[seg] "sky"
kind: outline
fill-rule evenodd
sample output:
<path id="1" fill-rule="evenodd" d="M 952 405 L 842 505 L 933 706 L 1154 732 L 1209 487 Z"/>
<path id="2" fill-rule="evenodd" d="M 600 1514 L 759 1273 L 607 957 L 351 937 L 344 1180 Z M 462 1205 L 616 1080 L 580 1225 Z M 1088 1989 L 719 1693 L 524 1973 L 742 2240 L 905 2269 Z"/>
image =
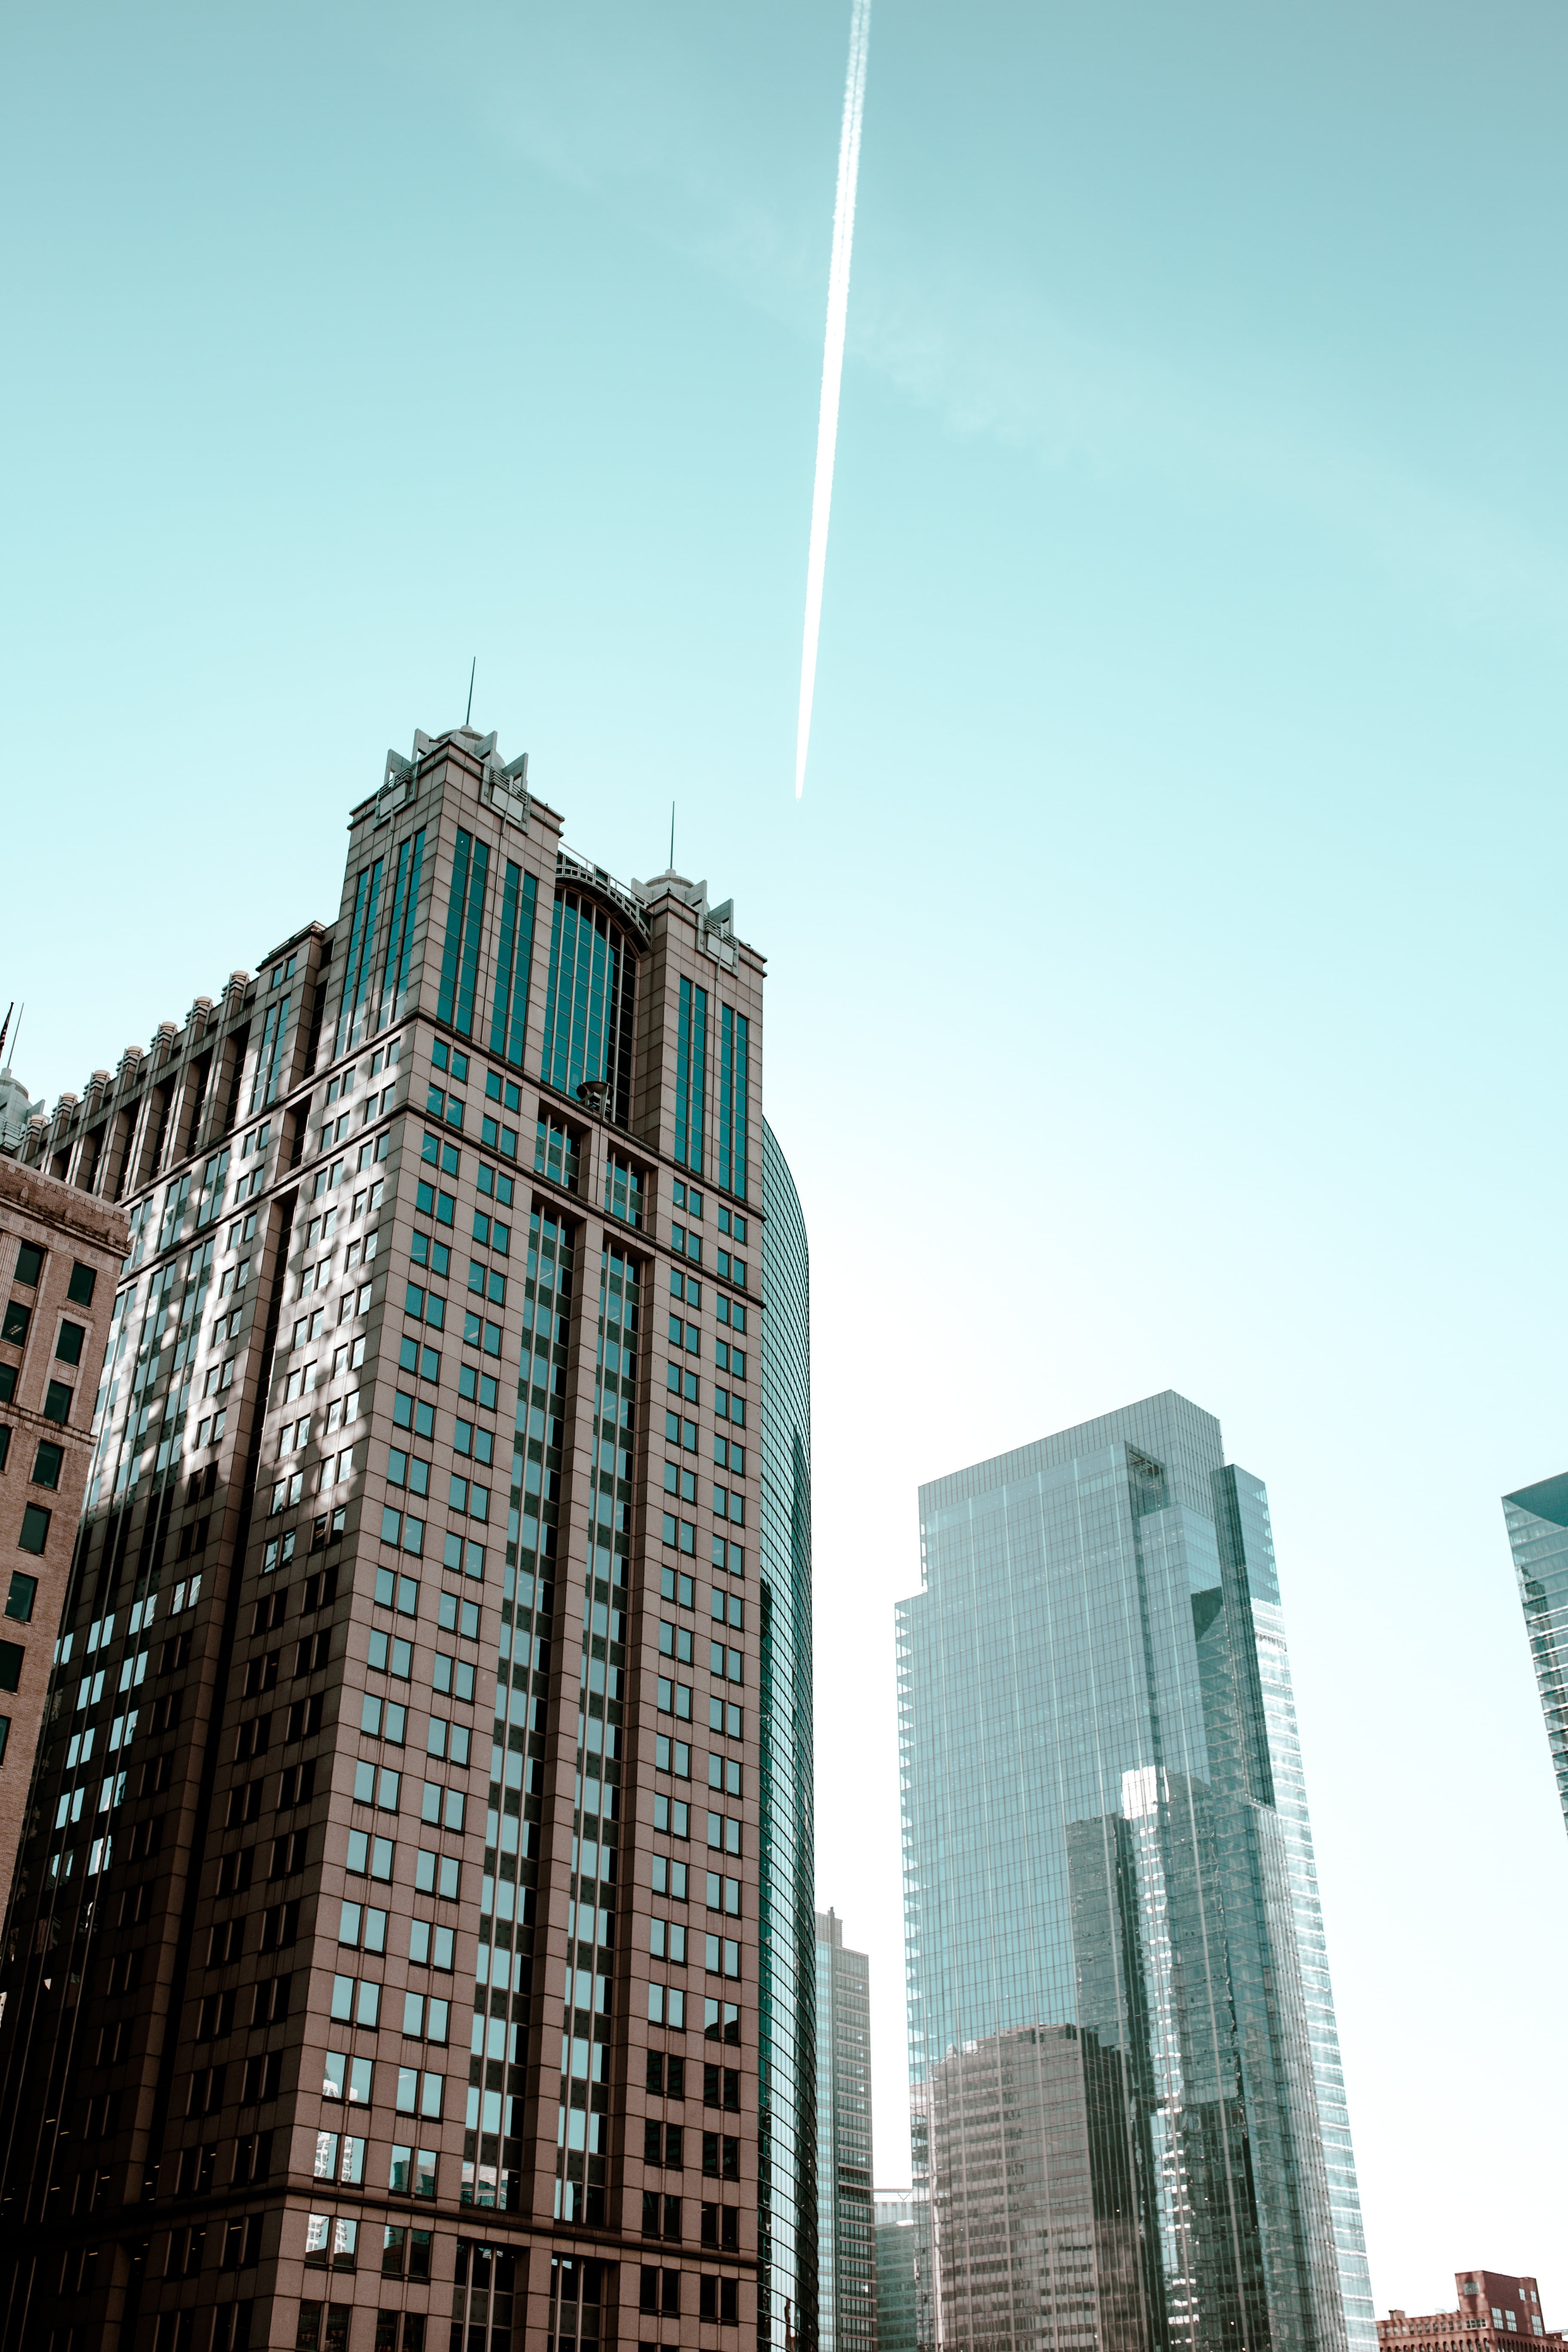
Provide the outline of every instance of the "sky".
<path id="1" fill-rule="evenodd" d="M 818 1889 L 872 1960 L 878 2177 L 908 2179 L 891 1604 L 918 1585 L 918 1483 L 1170 1385 L 1220 1416 L 1229 1454 L 1269 1485 L 1377 2307 L 1440 2308 L 1464 2263 L 1538 2273 L 1549 2326 L 1567 2323 L 1568 1864 L 1498 1496 L 1564 1467 L 1561 871 L 1568 640 L 1568 331 L 1561 292 L 1568 18 L 1545 5 L 1057 6 L 875 0 L 812 759 L 796 804 L 793 741 L 847 0 L 758 11 L 710 5 L 175 7 L 8 14 L 0 256 L 0 657 L 7 735 L 0 1001 L 26 1000 L 16 1072 L 51 1101 L 337 900 L 347 807 L 379 782 L 385 751 L 475 713 L 596 861 L 628 877 L 678 858 L 769 958 L 765 1106 L 798 1179 L 813 1248 Z"/>

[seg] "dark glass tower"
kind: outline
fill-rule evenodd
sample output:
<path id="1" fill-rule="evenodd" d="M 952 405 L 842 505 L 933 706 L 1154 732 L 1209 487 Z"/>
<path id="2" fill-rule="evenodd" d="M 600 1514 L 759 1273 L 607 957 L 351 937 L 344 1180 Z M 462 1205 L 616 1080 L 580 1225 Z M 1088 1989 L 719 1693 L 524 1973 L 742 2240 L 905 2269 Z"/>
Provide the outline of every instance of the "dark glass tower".
<path id="1" fill-rule="evenodd" d="M 816 2347 L 817 2320 L 814 1786 L 811 1573 L 809 1252 L 798 1195 L 775 1136 L 763 1122 L 763 1276 L 765 1301 L 762 1342 L 762 1654 L 760 1951 L 759 2347 Z"/>
<path id="2" fill-rule="evenodd" d="M 1309 2002 L 1298 1928 L 1311 1848 L 1288 1833 L 1274 1754 L 1282 1735 L 1259 1668 L 1260 1641 L 1279 1638 L 1272 1554 L 1259 1483 L 1225 1464 L 1217 1422 L 1169 1391 L 921 1488 L 922 1591 L 898 1611 L 907 1947 L 917 2172 L 930 2194 L 942 2337 L 1008 2347 L 1336 2352 L 1349 2341 L 1337 2236 L 1350 2149 L 1331 2187 L 1312 2033 L 1332 2004 L 1320 1946 Z M 1359 2260 L 1359 2218 L 1343 2253 Z"/>

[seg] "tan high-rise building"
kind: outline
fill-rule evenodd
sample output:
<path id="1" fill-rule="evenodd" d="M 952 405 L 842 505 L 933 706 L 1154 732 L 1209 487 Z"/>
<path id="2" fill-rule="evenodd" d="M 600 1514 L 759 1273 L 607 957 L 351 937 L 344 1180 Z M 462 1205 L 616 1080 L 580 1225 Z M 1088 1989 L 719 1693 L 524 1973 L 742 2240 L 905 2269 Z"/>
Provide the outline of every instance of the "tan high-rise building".
<path id="1" fill-rule="evenodd" d="M 5 1962 L 3 2226 L 21 2244 L 4 2341 L 187 2352 L 294 2345 L 317 2352 L 782 2343 L 815 2312 L 807 1267 L 799 1204 L 762 1112 L 763 962 L 701 886 L 673 874 L 624 886 L 563 848 L 560 820 L 488 738 L 463 729 L 388 759 L 381 789 L 353 808 L 337 919 L 309 925 L 29 1136 L 28 1157 L 130 1217 L 89 1482 L 32 1832 L 21 1852 Z"/>
<path id="2" fill-rule="evenodd" d="M 26 1813 L 30 1783 L 93 1444 L 94 1403 L 115 1286 L 126 1248 L 126 1220 L 121 1213 L 34 1168 L 23 1167 L 4 1147 L 26 1130 L 6 1132 L 8 1100 L 0 1099 L 0 1887 L 10 1884 Z M 15 1091 L 7 1071 L 0 1078 L 7 1096 Z"/>

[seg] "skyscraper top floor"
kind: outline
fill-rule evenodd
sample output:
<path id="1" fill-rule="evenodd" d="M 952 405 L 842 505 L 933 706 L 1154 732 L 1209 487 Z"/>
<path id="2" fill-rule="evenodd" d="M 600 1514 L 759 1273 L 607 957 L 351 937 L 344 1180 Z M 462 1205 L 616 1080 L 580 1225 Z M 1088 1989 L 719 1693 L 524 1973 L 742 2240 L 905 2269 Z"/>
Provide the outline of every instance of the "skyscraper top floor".
<path id="1" fill-rule="evenodd" d="M 506 1070 L 525 1071 L 577 1107 L 583 1087 L 610 1123 L 736 1199 L 755 1195 L 760 1158 L 760 1007 L 764 960 L 737 936 L 732 902 L 710 906 L 706 885 L 672 873 L 625 885 L 563 843 L 561 816 L 527 789 L 526 757 L 503 764 L 492 736 L 460 729 L 435 739 L 417 733 L 410 760 L 389 751 L 382 785 L 350 812 L 348 855 L 337 920 L 304 924 L 268 953 L 256 977 L 237 970 L 216 998 L 198 995 L 183 1023 L 162 1023 L 146 1050 L 135 1045 L 29 1125 L 20 1157 L 83 1189 L 120 1202 L 211 1149 L 415 1012 L 489 1061 L 456 1094 L 470 1135 L 488 1118 L 499 1136 L 506 1121 Z"/>

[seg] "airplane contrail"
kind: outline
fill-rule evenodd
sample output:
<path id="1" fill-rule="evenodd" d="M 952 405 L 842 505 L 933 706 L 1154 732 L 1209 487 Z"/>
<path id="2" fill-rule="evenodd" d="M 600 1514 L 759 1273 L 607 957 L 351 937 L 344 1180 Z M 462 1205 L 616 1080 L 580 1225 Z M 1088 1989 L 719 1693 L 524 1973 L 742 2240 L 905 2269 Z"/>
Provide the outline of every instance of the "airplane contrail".
<path id="1" fill-rule="evenodd" d="M 870 0 L 854 0 L 836 195 L 816 472 L 809 550 L 797 737 L 795 796 L 802 796 L 811 723 L 839 404 L 868 41 Z"/>

